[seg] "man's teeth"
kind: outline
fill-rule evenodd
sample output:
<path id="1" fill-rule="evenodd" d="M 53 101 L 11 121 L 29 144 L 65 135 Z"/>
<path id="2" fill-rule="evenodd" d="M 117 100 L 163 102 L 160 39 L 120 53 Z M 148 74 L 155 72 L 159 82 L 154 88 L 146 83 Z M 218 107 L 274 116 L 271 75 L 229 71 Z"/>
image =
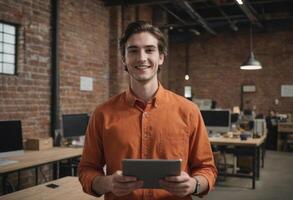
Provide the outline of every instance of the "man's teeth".
<path id="1" fill-rule="evenodd" d="M 149 66 L 136 66 L 136 68 L 143 69 L 149 68 Z"/>

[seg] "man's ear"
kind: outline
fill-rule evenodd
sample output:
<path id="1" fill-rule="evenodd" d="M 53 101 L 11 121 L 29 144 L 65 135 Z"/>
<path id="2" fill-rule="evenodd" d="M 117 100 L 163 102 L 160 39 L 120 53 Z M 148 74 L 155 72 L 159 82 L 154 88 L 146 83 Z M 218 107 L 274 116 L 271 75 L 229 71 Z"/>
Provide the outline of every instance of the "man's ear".
<path id="1" fill-rule="evenodd" d="M 121 57 L 123 65 L 126 65 L 125 61 L 125 57 L 123 56 Z"/>
<path id="2" fill-rule="evenodd" d="M 160 54 L 159 57 L 159 65 L 162 65 L 164 62 L 165 55 L 164 54 Z"/>
<path id="3" fill-rule="evenodd" d="M 122 56 L 122 61 L 124 68 L 125 71 L 128 72 L 127 66 L 125 61 L 125 57 Z"/>

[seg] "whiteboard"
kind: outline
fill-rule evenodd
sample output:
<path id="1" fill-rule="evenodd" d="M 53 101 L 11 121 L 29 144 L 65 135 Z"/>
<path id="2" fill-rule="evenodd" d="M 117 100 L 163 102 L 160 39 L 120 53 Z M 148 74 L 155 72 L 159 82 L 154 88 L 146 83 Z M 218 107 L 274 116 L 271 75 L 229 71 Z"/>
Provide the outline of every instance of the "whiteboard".
<path id="1" fill-rule="evenodd" d="M 254 85 L 243 85 L 243 89 L 242 87 L 243 92 L 256 92 L 256 86 Z"/>
<path id="2" fill-rule="evenodd" d="M 281 85 L 281 97 L 293 97 L 293 85 Z"/>

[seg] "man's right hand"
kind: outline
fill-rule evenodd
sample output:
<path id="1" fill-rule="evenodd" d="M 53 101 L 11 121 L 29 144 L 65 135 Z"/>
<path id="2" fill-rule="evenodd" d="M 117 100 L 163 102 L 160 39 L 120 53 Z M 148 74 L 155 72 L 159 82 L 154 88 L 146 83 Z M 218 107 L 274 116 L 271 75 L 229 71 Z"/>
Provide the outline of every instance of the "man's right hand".
<path id="1" fill-rule="evenodd" d="M 106 193 L 111 192 L 116 196 L 123 196 L 128 194 L 137 189 L 142 187 L 143 185 L 143 181 L 139 180 L 139 182 L 136 177 L 123 176 L 121 171 L 116 171 L 115 173 L 109 176 L 97 176 L 94 180 L 92 184 L 93 191 L 98 195 L 102 195 Z"/>
<path id="2" fill-rule="evenodd" d="M 143 181 L 141 180 L 137 180 L 137 178 L 136 177 L 124 176 L 122 175 L 122 171 L 117 171 L 112 175 L 111 176 L 112 182 L 111 191 L 114 195 L 119 196 L 123 196 L 129 194 L 133 191 L 142 187 L 143 185 Z"/>

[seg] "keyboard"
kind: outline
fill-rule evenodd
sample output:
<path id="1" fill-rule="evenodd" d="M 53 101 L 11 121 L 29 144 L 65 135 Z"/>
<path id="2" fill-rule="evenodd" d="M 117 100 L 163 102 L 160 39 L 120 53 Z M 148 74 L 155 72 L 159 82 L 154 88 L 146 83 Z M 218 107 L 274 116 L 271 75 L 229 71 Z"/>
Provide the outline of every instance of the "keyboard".
<path id="1" fill-rule="evenodd" d="M 20 161 L 12 160 L 6 160 L 0 159 L 0 166 L 3 166 L 11 164 L 17 163 Z"/>

